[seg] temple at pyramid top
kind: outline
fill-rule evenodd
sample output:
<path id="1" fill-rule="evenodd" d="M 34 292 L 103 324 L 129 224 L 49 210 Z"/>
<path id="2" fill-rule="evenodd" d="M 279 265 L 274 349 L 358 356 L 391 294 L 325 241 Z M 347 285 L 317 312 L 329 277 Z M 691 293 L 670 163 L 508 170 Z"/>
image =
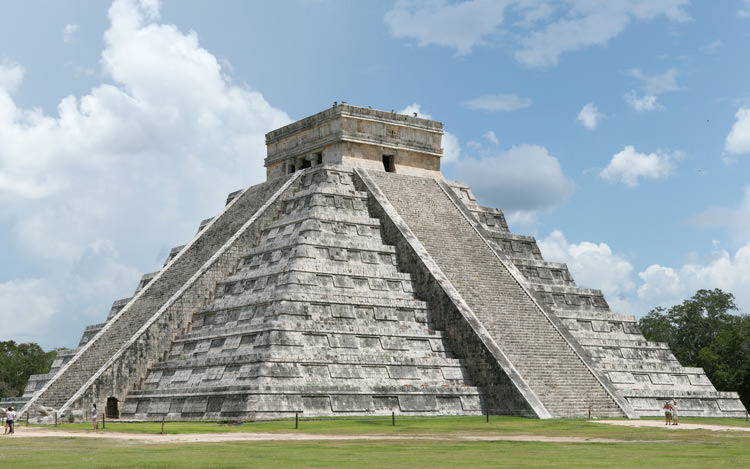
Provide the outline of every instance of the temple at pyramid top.
<path id="1" fill-rule="evenodd" d="M 283 177 L 299 170 L 322 164 L 334 164 L 411 175 L 442 178 L 440 171 L 440 159 L 444 153 L 441 145 L 443 123 L 435 121 L 396 113 L 335 103 L 333 107 L 266 134 L 267 156 L 265 163 L 267 170 L 267 180 Z"/>

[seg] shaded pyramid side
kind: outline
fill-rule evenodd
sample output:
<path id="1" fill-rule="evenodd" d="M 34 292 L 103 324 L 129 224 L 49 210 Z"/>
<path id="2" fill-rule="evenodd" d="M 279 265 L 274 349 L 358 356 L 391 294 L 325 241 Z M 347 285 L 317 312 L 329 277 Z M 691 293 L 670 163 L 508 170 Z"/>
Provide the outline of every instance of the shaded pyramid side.
<path id="1" fill-rule="evenodd" d="M 479 206 L 467 184 L 449 182 L 453 192 L 488 239 L 492 241 L 497 254 L 503 256 L 516 267 L 529 291 L 535 292 L 539 302 L 550 314 L 555 316 L 585 352 L 593 366 L 609 379 L 614 387 L 640 416 L 662 416 L 664 401 L 677 399 L 682 416 L 742 417 L 746 411 L 736 392 L 717 392 L 701 368 L 682 367 L 670 350 L 667 344 L 647 341 L 641 332 L 634 316 L 613 313 L 600 290 L 578 287 L 565 264 L 545 261 L 533 237 L 510 233 L 501 210 Z"/>
<path id="2" fill-rule="evenodd" d="M 597 416 L 613 417 L 633 414 L 632 410 L 601 375 L 594 370 L 573 343 L 541 307 L 518 280 L 516 271 L 496 254 L 485 238 L 477 231 L 450 194 L 451 190 L 442 180 L 404 176 L 396 174 L 356 170 L 372 193 L 380 192 L 380 204 L 395 211 L 389 217 L 402 219 L 406 225 L 401 236 L 415 238 L 425 251 L 424 262 L 434 262 L 469 310 L 468 316 L 475 318 L 477 334 L 484 335 L 487 347 L 496 350 L 498 357 L 508 360 L 506 367 L 515 370 L 524 386 L 548 415 L 555 417 L 585 417 L 590 407 Z"/>
<path id="3" fill-rule="evenodd" d="M 473 385 L 464 360 L 457 359 L 446 342 L 444 332 L 433 326 L 431 306 L 415 297 L 411 277 L 399 268 L 395 248 L 382 242 L 380 220 L 370 217 L 367 206 L 368 194 L 354 189 L 351 171 L 337 166 L 306 169 L 299 189 L 285 198 L 282 214 L 264 226 L 256 246 L 241 254 L 235 271 L 217 284 L 213 301 L 193 313 L 190 331 L 176 338 L 166 358 L 153 366 L 141 389 L 130 392 L 123 408 L 123 416 L 146 419 L 171 418 L 265 418 L 301 411 L 306 415 L 388 414 L 393 411 L 409 414 L 477 414 L 483 410 L 482 390 Z"/>
<path id="4" fill-rule="evenodd" d="M 233 267 L 231 260 L 247 247 L 254 228 L 263 214 L 273 214 L 274 201 L 296 178 L 284 181 L 273 181 L 251 187 L 234 197 L 217 217 L 206 223 L 192 241 L 176 253 L 166 266 L 153 276 L 145 276 L 136 293 L 125 305 L 117 305 L 117 311 L 102 325 L 93 326 L 97 331 L 92 335 L 85 333 L 79 348 L 41 388 L 36 390 L 24 407 L 24 412 L 37 405 L 49 406 L 64 411 L 71 408 L 87 408 L 91 402 L 104 402 L 109 398 L 123 400 L 128 390 L 138 386 L 144 378 L 149 366 L 167 351 L 173 337 L 187 326 L 184 310 L 205 304 L 215 283 Z"/>

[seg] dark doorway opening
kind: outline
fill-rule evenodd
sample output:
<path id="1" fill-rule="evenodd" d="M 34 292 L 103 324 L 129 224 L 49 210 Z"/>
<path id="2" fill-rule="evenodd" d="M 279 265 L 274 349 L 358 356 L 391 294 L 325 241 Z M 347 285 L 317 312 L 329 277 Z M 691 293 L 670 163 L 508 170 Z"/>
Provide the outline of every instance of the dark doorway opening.
<path id="1" fill-rule="evenodd" d="M 106 417 L 111 419 L 115 419 L 119 418 L 118 402 L 117 398 L 113 397 L 108 397 L 107 400 L 105 412 Z"/>
<path id="2" fill-rule="evenodd" d="M 307 159 L 304 159 L 302 162 L 300 170 L 301 169 L 305 169 L 311 167 L 311 161 Z"/>
<path id="3" fill-rule="evenodd" d="M 394 156 L 392 155 L 383 155 L 382 159 L 383 161 L 383 165 L 386 172 L 394 172 L 395 174 L 395 169 Z"/>

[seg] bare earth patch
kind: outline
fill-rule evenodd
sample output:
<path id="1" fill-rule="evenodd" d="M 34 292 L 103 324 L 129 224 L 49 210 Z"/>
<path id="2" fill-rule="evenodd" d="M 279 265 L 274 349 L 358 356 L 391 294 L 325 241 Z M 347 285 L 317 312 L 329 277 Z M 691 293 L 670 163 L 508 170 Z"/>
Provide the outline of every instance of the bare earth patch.
<path id="1" fill-rule="evenodd" d="M 750 427 L 743 427 L 696 423 L 678 423 L 678 425 L 665 425 L 664 421 L 654 420 L 597 420 L 594 422 L 605 424 L 621 426 L 640 427 L 663 427 L 667 430 L 682 430 L 705 429 L 715 431 L 733 431 L 750 432 Z"/>

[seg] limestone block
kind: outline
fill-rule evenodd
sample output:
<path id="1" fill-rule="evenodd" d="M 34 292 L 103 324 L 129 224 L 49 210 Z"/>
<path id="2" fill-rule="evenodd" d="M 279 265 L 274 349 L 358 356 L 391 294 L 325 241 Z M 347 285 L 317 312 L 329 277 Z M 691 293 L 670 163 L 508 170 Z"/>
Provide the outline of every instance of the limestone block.
<path id="1" fill-rule="evenodd" d="M 623 384 L 627 383 L 629 384 L 636 383 L 636 381 L 631 373 L 625 372 L 619 372 L 611 371 L 607 373 L 610 380 L 614 383 L 619 384 Z"/>
<path id="2" fill-rule="evenodd" d="M 663 406 L 663 402 L 660 404 L 656 399 L 650 398 L 634 398 L 632 397 L 627 399 L 633 407 L 637 410 L 642 411 L 650 411 L 659 410 Z"/>
<path id="3" fill-rule="evenodd" d="M 420 379 L 420 374 L 418 368 L 415 366 L 387 366 L 388 372 L 391 379 Z"/>
<path id="4" fill-rule="evenodd" d="M 705 374 L 688 374 L 687 376 L 689 381 L 691 385 L 698 386 L 712 386 L 711 382 Z"/>
<path id="5" fill-rule="evenodd" d="M 309 412 L 314 413 L 318 412 L 325 413 L 332 412 L 333 410 L 329 396 L 302 396 L 302 405 L 305 412 Z"/>
<path id="6" fill-rule="evenodd" d="M 363 366 L 361 369 L 362 377 L 372 380 L 381 380 L 388 379 L 391 377 L 389 373 L 388 368 L 384 366 Z"/>
<path id="7" fill-rule="evenodd" d="M 161 379 L 162 375 L 162 371 L 161 370 L 157 370 L 152 372 L 148 375 L 148 376 L 145 382 L 148 384 L 154 384 L 158 383 Z"/>
<path id="8" fill-rule="evenodd" d="M 358 348 L 359 345 L 357 337 L 349 335 L 339 334 L 329 334 L 328 337 L 329 345 L 334 348 Z"/>
<path id="9" fill-rule="evenodd" d="M 182 413 L 184 405 L 186 399 L 177 397 L 171 399 L 169 408 L 168 413 L 170 414 L 174 414 L 178 415 Z"/>
<path id="10" fill-rule="evenodd" d="M 183 383 L 187 382 L 192 374 L 192 370 L 188 369 L 180 369 L 175 371 L 171 379 L 171 383 Z"/>
<path id="11" fill-rule="evenodd" d="M 330 396 L 331 407 L 334 412 L 363 412 L 369 410 L 372 406 L 371 396 L 367 395 L 348 395 L 334 395 Z"/>
<path id="12" fill-rule="evenodd" d="M 372 398 L 372 407 L 374 411 L 389 411 L 400 410 L 399 404 L 399 400 L 397 396 L 373 395 Z"/>
<path id="13" fill-rule="evenodd" d="M 357 317 L 353 305 L 347 304 L 332 304 L 331 309 L 332 317 L 337 318 L 349 318 L 353 319 Z"/>
<path id="14" fill-rule="evenodd" d="M 182 408 L 181 413 L 198 413 L 202 414 L 206 412 L 207 406 L 207 396 L 197 396 L 185 398 Z"/>
<path id="15" fill-rule="evenodd" d="M 128 414 L 132 414 L 131 415 L 135 413 L 137 409 L 138 401 L 132 400 L 126 400 L 122 410 L 122 413 Z"/>
<path id="16" fill-rule="evenodd" d="M 408 343 L 406 340 L 400 337 L 393 337 L 385 336 L 380 338 L 381 345 L 384 350 L 409 350 Z"/>
<path id="17" fill-rule="evenodd" d="M 449 414 L 453 414 L 462 413 L 463 407 L 460 396 L 436 396 L 436 406 L 438 411 L 442 413 Z"/>
<path id="18" fill-rule="evenodd" d="M 672 377 L 667 373 L 650 373 L 649 376 L 652 383 L 658 385 L 673 385 L 674 381 Z"/>
<path id="19" fill-rule="evenodd" d="M 404 412 L 428 412 L 437 410 L 437 401 L 435 395 L 399 395 L 399 402 L 400 410 Z"/>
<path id="20" fill-rule="evenodd" d="M 171 399 L 160 399 L 156 400 L 151 400 L 148 409 L 148 414 L 165 414 L 169 413 L 171 406 Z"/>
<path id="21" fill-rule="evenodd" d="M 220 380 L 223 375 L 225 367 L 223 366 L 218 366 L 216 367 L 211 367 L 207 368 L 205 374 L 204 372 L 203 380 L 206 381 Z"/>
<path id="22" fill-rule="evenodd" d="M 721 411 L 728 412 L 736 412 L 743 413 L 745 412 L 745 408 L 739 399 L 717 399 L 716 402 L 718 407 Z"/>
<path id="23" fill-rule="evenodd" d="M 443 381 L 443 375 L 440 367 L 419 367 L 420 379 L 426 381 Z"/>
<path id="24" fill-rule="evenodd" d="M 330 377 L 335 378 L 358 379 L 362 377 L 360 368 L 355 365 L 347 364 L 329 364 L 328 366 Z"/>

